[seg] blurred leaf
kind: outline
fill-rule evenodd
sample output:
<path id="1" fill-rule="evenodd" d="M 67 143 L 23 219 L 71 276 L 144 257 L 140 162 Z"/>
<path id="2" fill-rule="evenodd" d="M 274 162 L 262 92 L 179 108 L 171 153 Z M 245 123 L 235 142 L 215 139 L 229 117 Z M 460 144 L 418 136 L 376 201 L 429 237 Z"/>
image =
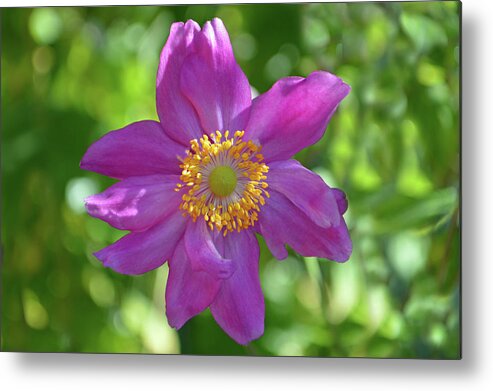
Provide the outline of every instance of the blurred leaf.
<path id="1" fill-rule="evenodd" d="M 427 51 L 437 45 L 445 45 L 447 42 L 447 37 L 442 27 L 434 21 L 426 16 L 422 15 L 417 15 L 412 13 L 404 12 L 401 16 L 401 24 L 405 32 L 414 43 L 418 51 Z"/>

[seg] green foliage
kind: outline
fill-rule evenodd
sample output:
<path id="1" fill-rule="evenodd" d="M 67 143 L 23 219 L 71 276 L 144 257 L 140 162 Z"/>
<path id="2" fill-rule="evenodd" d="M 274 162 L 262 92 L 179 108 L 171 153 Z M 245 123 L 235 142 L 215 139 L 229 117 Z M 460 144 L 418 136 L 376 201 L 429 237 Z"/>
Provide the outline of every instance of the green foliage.
<path id="1" fill-rule="evenodd" d="M 2 9 L 2 241 L 3 245 L 1 350 L 18 351 L 139 352 L 165 353 L 457 358 L 460 354 L 459 283 L 460 279 L 459 182 L 459 3 L 451 2 L 280 5 L 220 5 L 216 6 Z M 229 30 L 237 58 L 254 88 L 262 94 L 280 77 L 307 74 L 320 68 L 341 76 L 353 89 L 336 113 L 323 140 L 296 156 L 305 166 L 319 173 L 330 186 L 343 188 L 350 200 L 347 216 L 355 251 L 347 264 L 303 258 L 293 252 L 285 262 L 275 261 L 261 239 L 261 279 L 267 305 L 265 335 L 245 349 L 228 338 L 207 312 L 191 320 L 179 333 L 168 327 L 165 317 L 164 294 L 168 266 L 138 277 L 120 275 L 104 268 L 91 254 L 124 234 L 85 214 L 83 197 L 105 189 L 113 181 L 79 169 L 78 162 L 89 145 L 108 131 L 141 119 L 155 119 L 155 77 L 159 55 L 172 22 L 192 18 L 201 23 L 215 16 L 221 17 Z"/>

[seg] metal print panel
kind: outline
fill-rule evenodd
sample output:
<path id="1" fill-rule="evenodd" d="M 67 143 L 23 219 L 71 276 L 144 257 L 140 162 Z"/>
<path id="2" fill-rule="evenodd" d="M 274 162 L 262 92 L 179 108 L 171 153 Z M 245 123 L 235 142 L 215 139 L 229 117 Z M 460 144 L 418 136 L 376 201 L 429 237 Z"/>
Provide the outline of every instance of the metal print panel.
<path id="1" fill-rule="evenodd" d="M 33 8 L 2 8 L 2 315 L 1 350 L 6 351 L 397 358 L 460 358 L 460 2 L 444 2 L 404 2 Z"/>

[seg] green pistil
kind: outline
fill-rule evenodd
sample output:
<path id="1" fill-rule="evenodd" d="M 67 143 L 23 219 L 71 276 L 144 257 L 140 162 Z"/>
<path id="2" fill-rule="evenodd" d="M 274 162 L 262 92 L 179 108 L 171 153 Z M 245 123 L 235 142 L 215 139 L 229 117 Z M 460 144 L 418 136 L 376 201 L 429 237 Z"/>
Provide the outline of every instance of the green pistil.
<path id="1" fill-rule="evenodd" d="M 237 176 L 235 171 L 231 167 L 227 166 L 216 166 L 212 171 L 209 176 L 208 180 L 210 189 L 215 195 L 222 197 L 226 197 L 233 193 L 236 187 L 237 183 Z"/>

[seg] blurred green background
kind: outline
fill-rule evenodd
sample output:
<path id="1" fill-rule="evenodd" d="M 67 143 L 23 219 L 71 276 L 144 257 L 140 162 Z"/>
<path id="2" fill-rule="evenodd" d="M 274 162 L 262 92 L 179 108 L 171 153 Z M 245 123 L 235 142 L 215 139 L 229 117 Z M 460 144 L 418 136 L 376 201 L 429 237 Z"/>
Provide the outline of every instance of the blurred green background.
<path id="1" fill-rule="evenodd" d="M 280 5 L 215 5 L 211 6 L 2 9 L 2 86 L 2 300 L 1 349 L 5 351 L 126 352 L 207 354 L 378 357 L 459 358 L 460 347 L 459 106 L 459 3 L 452 2 Z M 192 18 L 201 24 L 215 16 L 221 17 L 229 30 L 236 56 L 256 92 L 263 93 L 278 79 L 289 75 L 305 76 L 316 69 L 330 70 L 351 85 L 352 91 L 336 113 L 323 140 L 296 156 L 304 165 L 319 173 L 331 186 L 343 188 L 351 202 L 347 216 L 355 251 L 347 264 L 305 259 L 294 253 L 284 262 L 275 261 L 261 241 L 261 279 L 266 302 L 265 335 L 245 348 L 229 339 L 206 311 L 177 332 L 166 325 L 164 295 L 168 266 L 140 276 L 123 276 L 105 268 L 90 254 L 120 238 L 123 233 L 84 213 L 83 198 L 106 188 L 114 181 L 79 169 L 79 161 L 88 146 L 106 132 L 143 119 L 155 119 L 155 78 L 160 50 L 165 43 L 171 22 Z"/>

